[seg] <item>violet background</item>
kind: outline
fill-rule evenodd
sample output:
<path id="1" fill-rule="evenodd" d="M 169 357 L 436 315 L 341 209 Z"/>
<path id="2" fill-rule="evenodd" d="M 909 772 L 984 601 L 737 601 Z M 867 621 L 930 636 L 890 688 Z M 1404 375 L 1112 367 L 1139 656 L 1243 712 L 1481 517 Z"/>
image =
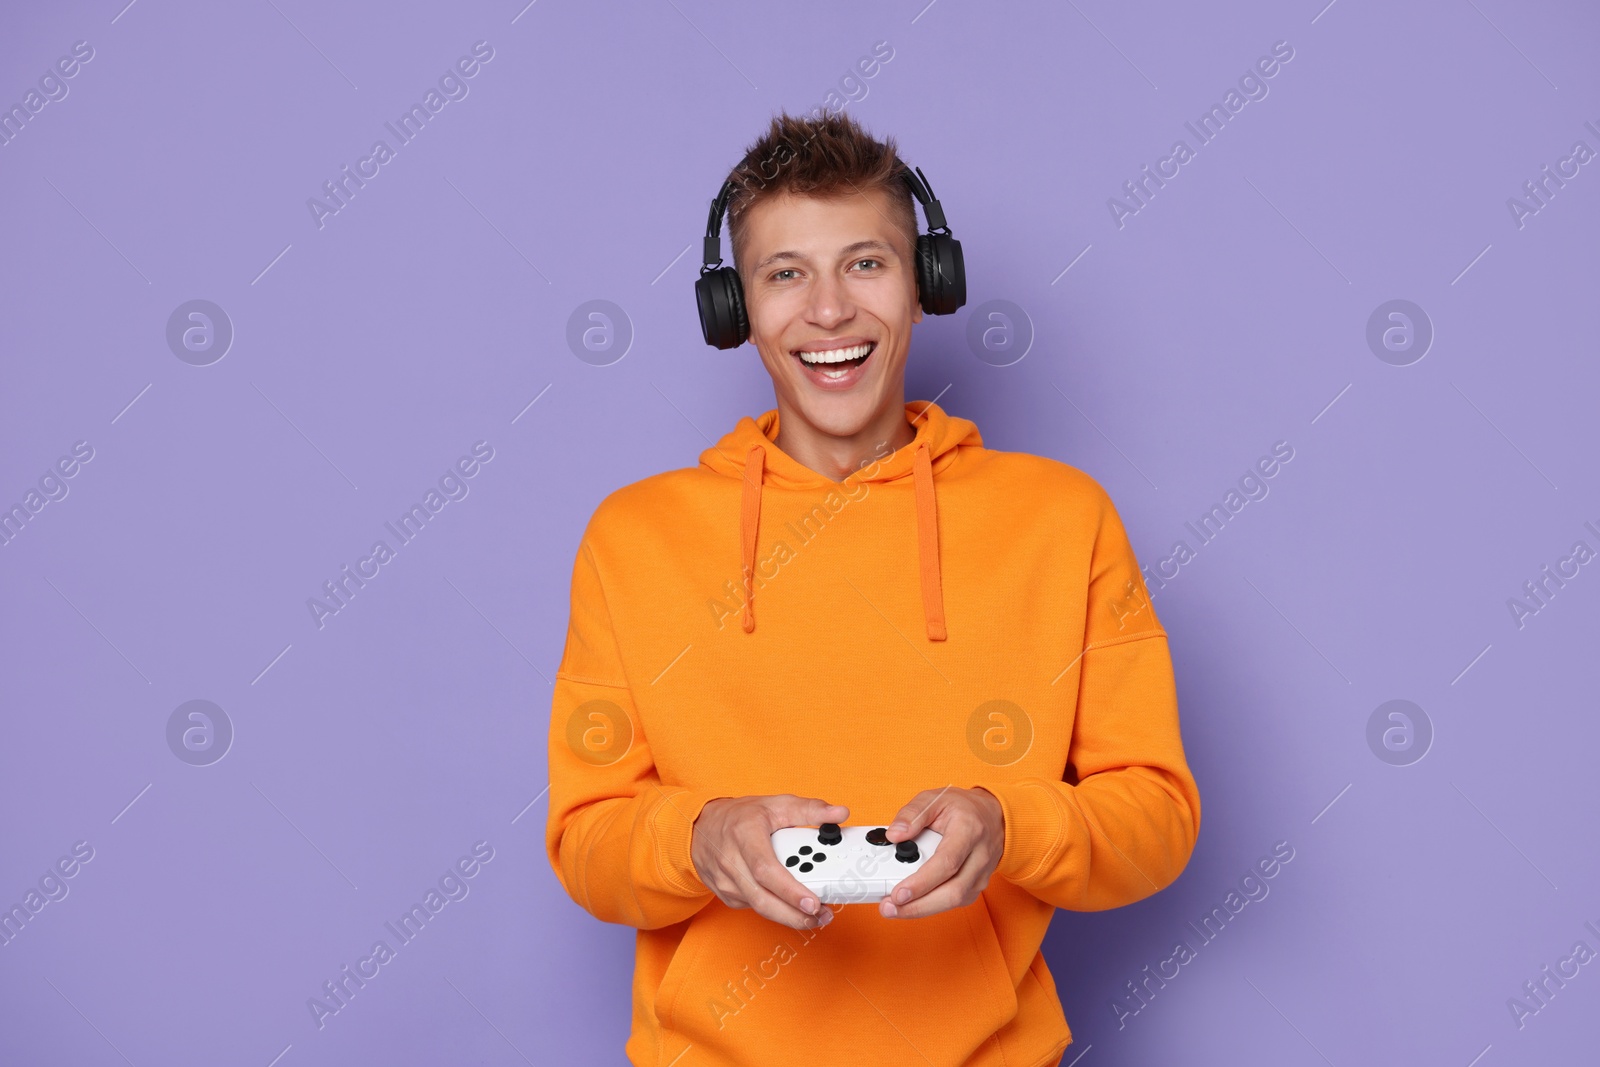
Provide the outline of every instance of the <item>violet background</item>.
<path id="1" fill-rule="evenodd" d="M 1172 888 L 1124 910 L 1057 915 L 1045 948 L 1084 1064 L 1543 1064 L 1594 1056 L 1600 980 L 1589 966 L 1520 1030 L 1505 1003 L 1600 923 L 1594 702 L 1600 578 L 1589 565 L 1519 630 L 1506 601 L 1600 522 L 1594 431 L 1599 164 L 1591 163 L 1519 230 L 1505 202 L 1581 139 L 1600 149 L 1600 9 L 1577 2 L 982 4 L 952 0 L 762 7 L 704 0 L 425 4 L 113 1 L 10 7 L 0 39 L 0 102 L 10 107 L 79 39 L 96 55 L 0 154 L 5 227 L 0 265 L 0 505 L 10 508 L 80 438 L 96 455 L 0 555 L 5 624 L 0 904 L 12 905 L 79 839 L 96 855 L 0 954 L 0 1063 L 15 1064 L 617 1063 L 628 1027 L 632 935 L 585 915 L 561 891 L 544 854 L 545 733 L 576 541 L 595 504 L 616 486 L 680 465 L 772 395 L 754 352 L 705 348 L 690 297 L 707 201 L 774 110 L 810 111 L 882 40 L 895 52 L 848 108 L 927 173 L 967 254 L 969 305 L 916 331 L 908 393 L 975 420 L 990 447 L 1046 454 L 1085 469 L 1111 492 L 1143 562 L 1151 565 L 1279 439 L 1295 458 L 1154 600 L 1171 638 L 1186 748 L 1205 803 L 1198 851 Z M 470 888 L 319 1031 L 305 1003 L 480 839 L 496 851 Z M 305 603 L 479 439 L 496 458 L 321 631 Z M 305 204 L 480 39 L 495 58 L 322 229 Z M 1120 230 L 1105 205 L 1281 39 L 1296 53 L 1218 137 Z M 1119 1028 L 1111 1004 L 1280 840 L 1296 857 L 1149 1005 Z M 173 309 L 196 297 L 220 304 L 236 330 L 227 356 L 204 368 L 178 360 L 164 338 Z M 1419 303 L 1437 333 L 1424 359 L 1393 367 L 1366 345 L 1367 317 L 1394 297 Z M 191 767 L 167 747 L 167 719 L 192 698 L 223 707 L 236 735 L 220 762 Z M 1393 767 L 1368 748 L 1368 717 L 1392 698 L 1419 704 L 1435 734 L 1424 759 Z M 567 347 L 568 316 L 593 298 L 621 305 L 635 334 L 623 359 L 596 367 Z M 968 347 L 969 320 L 992 299 L 1020 306 L 1034 339 L 1020 362 L 996 367 Z"/>

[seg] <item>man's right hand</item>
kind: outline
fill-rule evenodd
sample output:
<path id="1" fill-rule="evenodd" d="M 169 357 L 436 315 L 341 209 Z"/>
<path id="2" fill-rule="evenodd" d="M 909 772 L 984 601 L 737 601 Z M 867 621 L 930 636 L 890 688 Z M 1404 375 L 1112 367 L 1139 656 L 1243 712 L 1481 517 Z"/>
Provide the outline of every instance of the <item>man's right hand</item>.
<path id="1" fill-rule="evenodd" d="M 849 809 L 817 799 L 783 795 L 713 799 L 705 804 L 694 823 L 691 840 L 691 857 L 702 883 L 730 908 L 752 908 L 768 919 L 796 929 L 817 928 L 832 920 L 832 913 L 777 860 L 769 835 L 782 828 L 845 822 Z"/>

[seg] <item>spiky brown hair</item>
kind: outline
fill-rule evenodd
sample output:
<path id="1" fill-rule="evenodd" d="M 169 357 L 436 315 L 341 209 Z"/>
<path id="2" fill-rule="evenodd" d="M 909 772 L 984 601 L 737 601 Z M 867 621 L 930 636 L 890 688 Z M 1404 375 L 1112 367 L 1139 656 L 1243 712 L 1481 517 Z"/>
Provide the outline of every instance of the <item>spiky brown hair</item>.
<path id="1" fill-rule="evenodd" d="M 744 156 L 727 177 L 736 186 L 729 200 L 727 223 L 736 269 L 743 260 L 746 220 L 750 207 L 785 192 L 825 199 L 846 197 L 877 188 L 888 193 L 892 221 L 905 234 L 910 252 L 915 252 L 918 229 L 912 194 L 902 178 L 894 138 L 875 139 L 847 113 L 829 114 L 825 111 L 812 117 L 798 117 L 782 112 L 773 118 L 767 131 L 748 148 Z"/>

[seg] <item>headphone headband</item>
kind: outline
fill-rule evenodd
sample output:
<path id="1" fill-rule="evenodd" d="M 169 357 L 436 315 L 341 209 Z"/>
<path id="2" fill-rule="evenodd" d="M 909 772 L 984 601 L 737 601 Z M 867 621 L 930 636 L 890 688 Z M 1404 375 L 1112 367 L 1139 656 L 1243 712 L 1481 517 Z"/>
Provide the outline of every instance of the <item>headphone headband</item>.
<path id="1" fill-rule="evenodd" d="M 703 247 L 703 272 L 721 265 L 720 240 L 722 217 L 728 203 L 735 188 L 735 182 L 728 180 L 711 204 Z"/>
<path id="2" fill-rule="evenodd" d="M 922 204 L 930 233 L 941 232 L 948 234 L 950 232 L 941 206 L 920 168 L 916 168 L 915 173 L 901 161 L 901 176 L 910 188 L 914 197 Z"/>
<path id="3" fill-rule="evenodd" d="M 916 201 L 922 205 L 930 233 L 942 232 L 946 234 L 950 232 L 943 210 L 920 168 L 911 169 L 896 156 L 900 178 L 905 182 Z M 737 186 L 732 179 L 725 181 L 718 194 L 711 202 L 703 245 L 703 263 L 702 272 L 722 266 L 720 239 L 723 216 Z"/>

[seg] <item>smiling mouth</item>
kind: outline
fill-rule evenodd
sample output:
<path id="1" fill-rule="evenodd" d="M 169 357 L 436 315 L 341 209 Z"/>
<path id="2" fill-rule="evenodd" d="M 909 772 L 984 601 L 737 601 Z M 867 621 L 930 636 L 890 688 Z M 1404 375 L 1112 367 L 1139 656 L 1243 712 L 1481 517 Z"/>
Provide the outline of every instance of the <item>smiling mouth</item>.
<path id="1" fill-rule="evenodd" d="M 793 353 L 807 369 L 824 379 L 842 379 L 853 369 L 862 365 L 876 349 L 876 342 L 868 342 L 863 344 L 832 350 L 815 352 L 797 351 Z"/>

